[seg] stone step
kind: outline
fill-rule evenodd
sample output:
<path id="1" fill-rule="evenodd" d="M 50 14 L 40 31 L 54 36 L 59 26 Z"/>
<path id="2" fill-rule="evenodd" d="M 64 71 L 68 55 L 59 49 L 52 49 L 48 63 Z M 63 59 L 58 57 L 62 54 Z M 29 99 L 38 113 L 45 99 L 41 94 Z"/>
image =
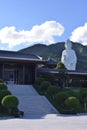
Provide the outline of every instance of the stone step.
<path id="1" fill-rule="evenodd" d="M 21 96 L 23 97 L 18 97 L 18 98 L 20 102 L 19 109 L 21 109 L 25 111 L 26 113 L 28 109 L 28 112 L 33 113 L 57 113 L 57 111 L 53 109 L 55 108 L 49 103 L 48 103 L 47 99 L 43 96 L 35 96 L 25 97 Z"/>
<path id="2" fill-rule="evenodd" d="M 8 85 L 8 89 L 12 92 L 13 95 L 38 95 L 38 94 L 35 89 L 34 89 L 32 85 Z"/>
<path id="3" fill-rule="evenodd" d="M 25 115 L 34 114 L 49 114 L 58 113 L 57 111 L 46 98 L 47 97 L 41 96 L 36 92 L 36 91 L 32 85 L 14 85 L 10 84 L 12 85 L 8 85 L 8 89 L 12 92 L 12 94 L 18 98 L 19 100 L 19 104 L 18 108 L 23 111 L 24 111 Z"/>

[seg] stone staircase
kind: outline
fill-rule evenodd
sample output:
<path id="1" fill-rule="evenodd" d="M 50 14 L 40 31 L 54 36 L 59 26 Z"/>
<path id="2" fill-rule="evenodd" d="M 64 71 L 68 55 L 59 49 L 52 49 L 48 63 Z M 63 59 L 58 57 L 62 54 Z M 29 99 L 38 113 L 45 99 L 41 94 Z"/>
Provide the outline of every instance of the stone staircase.
<path id="1" fill-rule="evenodd" d="M 32 85 L 18 85 L 10 84 L 9 83 L 8 88 L 12 93 L 12 94 L 18 98 L 19 100 L 19 106 L 18 106 L 20 110 L 24 111 L 25 114 L 23 115 L 27 116 L 31 114 L 33 115 L 34 114 L 43 114 L 43 115 L 47 114 L 51 114 L 58 113 L 57 111 L 51 104 L 47 99 L 46 97 L 42 96 L 39 95 L 33 87 Z"/>

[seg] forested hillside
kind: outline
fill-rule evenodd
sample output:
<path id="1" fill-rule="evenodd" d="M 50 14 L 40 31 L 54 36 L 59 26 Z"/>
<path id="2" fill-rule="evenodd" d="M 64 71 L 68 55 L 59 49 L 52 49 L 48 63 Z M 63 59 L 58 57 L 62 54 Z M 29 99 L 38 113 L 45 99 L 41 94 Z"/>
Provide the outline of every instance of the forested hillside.
<path id="1" fill-rule="evenodd" d="M 30 53 L 41 56 L 42 57 L 44 58 L 42 59 L 48 59 L 49 57 L 57 61 L 57 60 L 61 58 L 62 51 L 64 50 L 64 43 L 66 42 L 61 42 L 53 44 L 46 46 L 48 45 L 38 44 L 34 45 L 30 47 L 25 48 L 21 50 L 19 50 L 20 52 L 28 54 Z M 72 48 L 75 50 L 78 60 L 77 66 L 77 70 L 86 70 L 87 72 L 87 46 L 84 46 L 79 43 L 73 43 L 72 41 Z"/>

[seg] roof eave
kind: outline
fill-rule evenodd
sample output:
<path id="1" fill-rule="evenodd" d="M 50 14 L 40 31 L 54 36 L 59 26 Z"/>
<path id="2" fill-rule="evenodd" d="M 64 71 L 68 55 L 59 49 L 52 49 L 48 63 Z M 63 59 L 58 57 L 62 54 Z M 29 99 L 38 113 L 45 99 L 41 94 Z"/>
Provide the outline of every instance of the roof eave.
<path id="1" fill-rule="evenodd" d="M 47 61 L 46 60 L 34 59 L 22 58 L 18 58 L 6 57 L 0 57 L 0 61 L 10 61 L 23 62 L 29 62 L 30 64 L 30 62 L 34 63 L 38 63 L 43 64 L 44 62 L 44 65 Z"/>

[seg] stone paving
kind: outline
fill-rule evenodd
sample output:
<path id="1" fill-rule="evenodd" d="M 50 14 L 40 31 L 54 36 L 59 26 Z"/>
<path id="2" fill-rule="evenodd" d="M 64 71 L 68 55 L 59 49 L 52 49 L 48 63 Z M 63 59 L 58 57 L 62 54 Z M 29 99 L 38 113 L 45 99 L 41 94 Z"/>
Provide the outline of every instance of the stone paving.
<path id="1" fill-rule="evenodd" d="M 51 114 L 42 115 L 38 114 L 39 115 L 30 115 L 30 117 L 28 118 L 17 118 L 19 119 L 13 118 L 14 119 L 10 118 L 6 118 L 8 119 L 4 118 L 0 119 L 0 130 L 87 130 L 87 116 L 83 115 L 74 115 L 76 116 L 72 115 L 69 116 L 65 115 L 67 116 L 63 115 Z"/>

